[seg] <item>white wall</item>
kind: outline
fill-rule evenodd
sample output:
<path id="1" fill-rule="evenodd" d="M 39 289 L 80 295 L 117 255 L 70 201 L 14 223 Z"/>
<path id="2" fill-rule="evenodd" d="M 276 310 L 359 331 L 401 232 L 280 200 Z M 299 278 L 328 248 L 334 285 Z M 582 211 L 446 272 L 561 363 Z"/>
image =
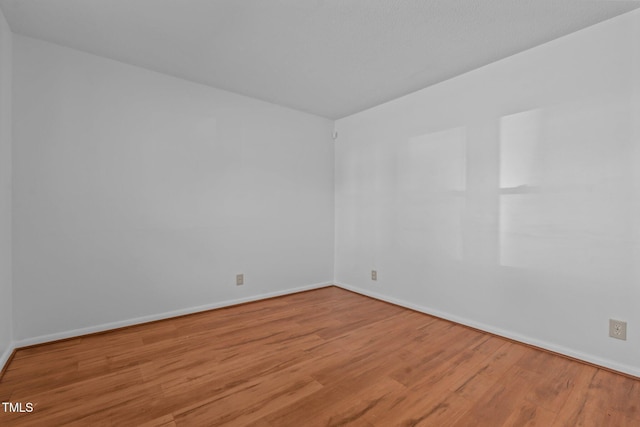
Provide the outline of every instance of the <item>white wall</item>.
<path id="1" fill-rule="evenodd" d="M 635 11 L 337 122 L 336 163 L 336 281 L 349 288 L 640 376 L 640 250 L 640 13 Z M 628 341 L 620 341 L 607 337 L 609 317 L 628 321 Z M 370 281 L 371 269 L 378 269 L 378 282 Z"/>
<path id="2" fill-rule="evenodd" d="M 14 285 L 15 339 L 21 345 L 207 307 L 286 292 L 332 281 L 333 272 L 333 123 L 328 120 L 14 34 Z M 235 287 L 235 273 L 245 273 L 245 286 Z"/>
<path id="3" fill-rule="evenodd" d="M 0 370 L 9 356 L 12 349 L 12 252 L 11 211 L 12 195 L 11 172 L 12 168 L 11 157 L 12 153 L 11 128 L 11 103 L 12 97 L 11 93 L 12 63 L 12 34 L 4 16 L 0 10 Z"/>

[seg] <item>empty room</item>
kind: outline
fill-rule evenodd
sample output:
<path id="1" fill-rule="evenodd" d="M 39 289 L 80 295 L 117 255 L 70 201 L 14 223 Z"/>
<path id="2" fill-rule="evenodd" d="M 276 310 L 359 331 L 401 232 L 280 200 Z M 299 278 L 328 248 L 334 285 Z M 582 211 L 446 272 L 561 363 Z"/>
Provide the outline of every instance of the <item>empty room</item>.
<path id="1" fill-rule="evenodd" d="M 640 426 L 640 1 L 636 0 L 181 0 L 0 0 L 0 426 L 568 426 Z"/>

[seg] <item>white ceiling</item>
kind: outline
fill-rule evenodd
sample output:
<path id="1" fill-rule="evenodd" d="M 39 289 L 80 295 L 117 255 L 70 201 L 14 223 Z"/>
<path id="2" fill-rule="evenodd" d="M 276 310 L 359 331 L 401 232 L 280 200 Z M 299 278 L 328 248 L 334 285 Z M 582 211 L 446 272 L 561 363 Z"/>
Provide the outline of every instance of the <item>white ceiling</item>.
<path id="1" fill-rule="evenodd" d="M 164 73 L 334 119 L 355 113 L 639 7 L 639 1 L 589 0 L 27 0 L 0 0 L 0 6 L 13 31 Z"/>

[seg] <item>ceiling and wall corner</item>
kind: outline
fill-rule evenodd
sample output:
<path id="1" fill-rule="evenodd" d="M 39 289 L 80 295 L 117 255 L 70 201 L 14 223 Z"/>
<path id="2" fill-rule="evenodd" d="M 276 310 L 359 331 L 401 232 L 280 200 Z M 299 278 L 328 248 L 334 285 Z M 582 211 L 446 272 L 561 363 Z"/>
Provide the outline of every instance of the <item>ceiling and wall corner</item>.
<path id="1" fill-rule="evenodd" d="M 464 0 L 324 0 L 232 1 L 115 0 L 101 1 L 65 0 L 0 0 L 0 4 L 14 32 L 252 97 L 333 119 L 338 119 L 399 97 L 639 7 L 639 1 L 537 0 L 485 0 L 481 2 Z"/>

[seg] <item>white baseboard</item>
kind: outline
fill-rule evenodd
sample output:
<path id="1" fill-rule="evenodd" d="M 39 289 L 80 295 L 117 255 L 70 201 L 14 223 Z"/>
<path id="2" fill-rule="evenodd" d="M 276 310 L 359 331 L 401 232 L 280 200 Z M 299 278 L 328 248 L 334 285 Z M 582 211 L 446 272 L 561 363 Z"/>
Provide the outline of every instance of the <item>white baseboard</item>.
<path id="1" fill-rule="evenodd" d="M 0 373 L 4 369 L 12 354 L 15 348 L 16 348 L 14 343 L 10 342 L 7 349 L 0 356 Z"/>
<path id="2" fill-rule="evenodd" d="M 13 343 L 15 348 L 19 348 L 64 339 L 78 337 L 84 335 L 111 330 L 124 327 L 190 314 L 206 311 L 213 309 L 227 307 L 244 303 L 301 292 L 316 289 L 332 286 L 334 282 L 324 282 L 315 284 L 262 294 L 241 298 L 216 302 L 200 306 L 192 307 L 156 314 L 133 318 L 121 321 L 107 323 L 94 326 L 66 331 L 19 340 Z"/>
<path id="3" fill-rule="evenodd" d="M 640 369 L 613 361 L 582 353 L 573 349 L 557 345 L 509 331 L 457 316 L 428 307 L 416 304 L 392 297 L 373 291 L 338 282 L 334 282 L 335 286 L 366 296 L 444 319 L 490 333 L 557 353 L 592 364 L 637 377 L 640 377 Z"/>

